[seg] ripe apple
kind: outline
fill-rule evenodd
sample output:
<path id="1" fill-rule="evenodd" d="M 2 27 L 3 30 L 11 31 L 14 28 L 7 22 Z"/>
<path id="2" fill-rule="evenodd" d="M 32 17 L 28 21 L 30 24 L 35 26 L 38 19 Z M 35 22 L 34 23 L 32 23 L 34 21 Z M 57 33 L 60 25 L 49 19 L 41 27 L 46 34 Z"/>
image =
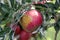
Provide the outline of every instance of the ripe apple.
<path id="1" fill-rule="evenodd" d="M 16 35 L 20 34 L 21 30 L 20 26 L 18 25 L 14 25 L 10 28 L 15 32 L 15 36 Z"/>
<path id="2" fill-rule="evenodd" d="M 20 21 L 19 21 L 23 29 L 28 32 L 32 32 L 36 30 L 42 23 L 43 22 L 43 18 L 40 12 L 34 9 L 30 9 L 32 10 L 29 10 L 26 12 L 24 14 L 21 18 Z"/>
<path id="3" fill-rule="evenodd" d="M 22 30 L 20 34 L 19 40 L 29 40 L 31 36 L 31 33 L 29 32 L 25 32 L 27 31 Z"/>

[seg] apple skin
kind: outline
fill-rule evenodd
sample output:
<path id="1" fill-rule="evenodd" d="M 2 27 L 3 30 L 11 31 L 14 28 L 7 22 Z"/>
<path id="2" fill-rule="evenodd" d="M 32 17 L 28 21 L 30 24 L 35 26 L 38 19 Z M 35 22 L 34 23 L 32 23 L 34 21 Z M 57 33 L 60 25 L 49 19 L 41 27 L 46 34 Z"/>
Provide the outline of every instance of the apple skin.
<path id="1" fill-rule="evenodd" d="M 43 20 L 42 14 L 38 11 L 34 9 L 30 10 L 29 10 L 26 12 L 25 13 L 21 18 L 20 21 L 19 21 L 23 29 L 28 32 L 33 32 L 34 31 L 42 24 Z"/>
<path id="2" fill-rule="evenodd" d="M 11 28 L 14 32 L 15 35 L 17 35 L 21 33 L 21 29 L 19 25 L 13 25 Z"/>
<path id="3" fill-rule="evenodd" d="M 32 34 L 29 32 L 25 32 L 27 31 L 22 30 L 20 34 L 20 36 L 18 40 L 29 40 Z"/>

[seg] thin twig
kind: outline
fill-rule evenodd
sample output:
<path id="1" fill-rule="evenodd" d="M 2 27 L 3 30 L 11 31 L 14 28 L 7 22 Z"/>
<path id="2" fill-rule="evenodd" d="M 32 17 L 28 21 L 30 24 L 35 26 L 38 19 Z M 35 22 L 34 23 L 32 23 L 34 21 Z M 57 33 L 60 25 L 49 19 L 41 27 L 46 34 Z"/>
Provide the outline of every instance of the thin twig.
<path id="1" fill-rule="evenodd" d="M 57 40 L 57 36 L 58 32 L 57 30 L 55 34 L 54 40 Z"/>

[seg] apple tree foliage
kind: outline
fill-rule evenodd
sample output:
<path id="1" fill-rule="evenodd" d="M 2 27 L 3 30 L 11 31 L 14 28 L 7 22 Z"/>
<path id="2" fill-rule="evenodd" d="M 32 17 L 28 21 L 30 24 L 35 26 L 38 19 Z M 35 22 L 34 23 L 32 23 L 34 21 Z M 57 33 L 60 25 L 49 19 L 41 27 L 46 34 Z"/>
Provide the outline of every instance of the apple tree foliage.
<path id="1" fill-rule="evenodd" d="M 22 12 L 24 12 L 25 10 L 29 10 L 30 7 L 30 4 L 32 4 L 33 2 L 34 1 L 37 2 L 37 0 L 0 0 L 0 39 L 2 39 L 2 40 L 12 40 L 13 31 L 11 30 L 11 28 L 9 28 L 9 26 L 7 27 L 7 25 L 10 25 L 11 23 L 17 23 L 19 21 L 19 19 L 21 17 L 21 15 L 23 15 Z M 42 14 L 43 15 L 43 24 L 42 24 L 40 29 L 38 35 L 41 35 L 39 36 L 40 38 L 44 37 L 44 34 L 47 29 L 53 26 L 56 32 L 55 34 L 55 37 L 54 40 L 56 40 L 57 35 L 60 29 L 60 0 L 46 0 L 46 3 L 43 4 L 33 4 L 37 10 L 39 10 Z M 54 20 L 54 22 L 50 22 L 50 20 Z M 39 2 L 43 1 L 43 0 L 39 0 Z M 21 14 L 18 13 L 20 12 Z M 15 19 L 13 19 L 15 17 Z M 22 11 L 23 10 L 23 11 Z M 16 13 L 17 13 L 17 14 Z M 16 14 L 16 15 L 15 15 Z M 35 39 L 36 39 L 36 38 Z"/>

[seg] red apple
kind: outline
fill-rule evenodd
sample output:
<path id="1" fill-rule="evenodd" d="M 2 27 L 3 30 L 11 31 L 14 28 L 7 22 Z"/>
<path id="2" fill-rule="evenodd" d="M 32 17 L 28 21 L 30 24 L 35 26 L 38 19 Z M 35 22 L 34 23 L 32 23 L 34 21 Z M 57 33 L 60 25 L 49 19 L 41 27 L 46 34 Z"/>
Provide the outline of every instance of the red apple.
<path id="1" fill-rule="evenodd" d="M 14 25 L 11 27 L 12 29 L 15 33 L 15 35 L 16 35 L 20 34 L 21 30 L 20 26 L 18 25 Z"/>
<path id="2" fill-rule="evenodd" d="M 43 18 L 40 12 L 34 9 L 32 10 L 33 9 L 29 10 L 26 12 L 24 14 L 21 18 L 20 21 L 20 23 L 23 29 L 28 32 L 32 32 L 36 30 L 42 23 L 43 22 Z"/>
<path id="3" fill-rule="evenodd" d="M 29 40 L 31 36 L 31 33 L 29 32 L 25 32 L 27 31 L 22 30 L 20 34 L 19 40 Z"/>

